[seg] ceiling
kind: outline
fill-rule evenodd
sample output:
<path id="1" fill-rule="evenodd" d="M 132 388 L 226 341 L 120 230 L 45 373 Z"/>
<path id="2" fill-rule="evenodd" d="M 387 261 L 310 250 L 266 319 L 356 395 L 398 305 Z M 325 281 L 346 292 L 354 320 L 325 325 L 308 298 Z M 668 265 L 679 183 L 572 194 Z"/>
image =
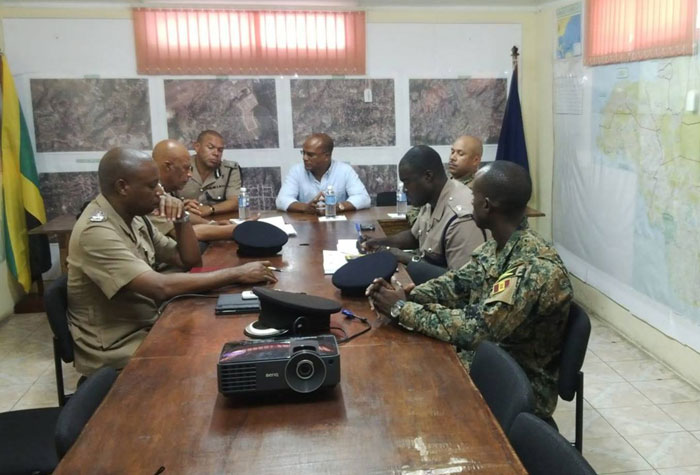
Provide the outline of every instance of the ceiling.
<path id="1" fill-rule="evenodd" d="M 97 6 L 104 7 L 140 6 L 155 7 L 171 6 L 206 7 L 239 7 L 270 8 L 274 7 L 291 8 L 295 7 L 304 8 L 314 7 L 321 8 L 375 8 L 398 7 L 535 7 L 549 3 L 553 0 L 441 0 L 437 1 L 425 0 L 122 0 L 2 0 L 3 4 L 9 6 L 36 7 L 54 7 L 58 6 L 77 7 Z"/>

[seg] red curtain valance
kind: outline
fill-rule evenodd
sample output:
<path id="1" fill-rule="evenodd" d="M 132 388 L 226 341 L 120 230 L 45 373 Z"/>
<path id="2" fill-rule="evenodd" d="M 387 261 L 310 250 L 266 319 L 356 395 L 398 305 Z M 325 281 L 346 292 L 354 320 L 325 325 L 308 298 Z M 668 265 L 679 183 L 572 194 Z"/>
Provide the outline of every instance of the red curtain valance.
<path id="1" fill-rule="evenodd" d="M 693 55 L 697 0 L 587 0 L 585 64 L 593 65 L 644 60 L 654 58 L 684 55 Z"/>
<path id="2" fill-rule="evenodd" d="M 242 75 L 305 74 L 365 74 L 365 12 L 271 11 L 158 9 L 133 9 L 137 69 L 140 74 L 213 74 Z"/>

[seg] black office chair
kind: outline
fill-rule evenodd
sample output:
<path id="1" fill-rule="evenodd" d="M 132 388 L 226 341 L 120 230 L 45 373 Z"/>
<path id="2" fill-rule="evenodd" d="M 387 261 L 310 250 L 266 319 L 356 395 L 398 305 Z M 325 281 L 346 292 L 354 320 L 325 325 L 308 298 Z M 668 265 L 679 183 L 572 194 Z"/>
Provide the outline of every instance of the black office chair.
<path id="1" fill-rule="evenodd" d="M 515 417 L 522 412 L 531 412 L 534 407 L 534 397 L 530 381 L 518 363 L 504 350 L 494 343 L 489 341 L 483 341 L 477 348 L 474 358 L 470 367 L 470 377 L 481 393 L 489 407 L 501 426 L 507 434 Z"/>
<path id="2" fill-rule="evenodd" d="M 0 445 L 0 474 L 13 474 L 24 473 L 38 474 L 51 473 L 60 460 L 77 438 L 85 424 L 99 405 L 117 377 L 116 371 L 111 368 L 102 368 L 88 378 L 77 390 L 64 407 L 58 407 L 22 410 L 0 413 L 0 433 L 3 439 Z"/>
<path id="3" fill-rule="evenodd" d="M 419 285 L 435 278 L 439 277 L 448 271 L 448 269 L 443 267 L 428 263 L 423 260 L 416 262 L 411 261 L 406 267 L 407 272 L 415 285 Z"/>
<path id="4" fill-rule="evenodd" d="M 526 413 L 520 413 L 515 419 L 508 434 L 510 442 L 525 468 L 530 475 L 553 475 L 557 474 L 576 475 L 595 475 L 595 471 L 579 452 L 563 437 L 547 423 L 534 415 Z"/>
<path id="5" fill-rule="evenodd" d="M 92 416 L 110 390 L 117 377 L 116 369 L 104 367 L 93 374 L 81 384 L 71 398 L 61 410 L 55 427 L 55 444 L 59 459 L 63 458 L 80 434 L 85 425 Z"/>
<path id="6" fill-rule="evenodd" d="M 584 361 L 591 330 L 590 318 L 582 307 L 572 301 L 570 307 L 569 315 L 560 357 L 558 388 L 559 396 L 566 401 L 570 401 L 576 398 L 575 419 L 575 439 L 573 443 L 577 450 L 582 454 L 583 432 L 583 402 L 584 374 L 581 370 Z M 549 424 L 556 428 L 555 420 L 551 417 L 544 420 Z"/>
<path id="7" fill-rule="evenodd" d="M 396 191 L 385 191 L 383 192 L 378 192 L 376 198 L 376 206 L 396 206 Z"/>
<path id="8" fill-rule="evenodd" d="M 70 363 L 74 361 L 74 356 L 73 339 L 68 327 L 67 312 L 68 305 L 67 298 L 67 276 L 63 275 L 51 284 L 45 292 L 44 299 L 47 317 L 53 333 L 53 346 L 55 373 L 59 406 L 64 406 L 69 396 L 65 394 L 62 365 L 61 362 Z"/>

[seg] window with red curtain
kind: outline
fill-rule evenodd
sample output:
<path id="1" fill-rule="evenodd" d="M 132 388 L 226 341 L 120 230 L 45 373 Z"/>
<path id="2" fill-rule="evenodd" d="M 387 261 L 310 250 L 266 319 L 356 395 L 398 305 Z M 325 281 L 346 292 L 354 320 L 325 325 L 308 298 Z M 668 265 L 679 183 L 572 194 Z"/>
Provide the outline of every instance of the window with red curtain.
<path id="1" fill-rule="evenodd" d="M 245 75 L 302 74 L 365 74 L 365 12 L 271 11 L 165 9 L 152 9 L 136 8 L 133 13 L 137 67 L 139 74 L 222 74 Z"/>
<path id="2" fill-rule="evenodd" d="M 697 0 L 588 0 L 586 20 L 585 63 L 591 65 L 636 61 L 654 58 L 685 55 L 693 55 Z"/>

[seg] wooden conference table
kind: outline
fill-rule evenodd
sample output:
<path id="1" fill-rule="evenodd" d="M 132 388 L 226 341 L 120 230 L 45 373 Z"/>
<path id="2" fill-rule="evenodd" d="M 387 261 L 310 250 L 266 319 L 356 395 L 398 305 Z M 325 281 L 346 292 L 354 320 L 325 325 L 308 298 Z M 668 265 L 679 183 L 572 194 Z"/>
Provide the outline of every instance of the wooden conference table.
<path id="1" fill-rule="evenodd" d="M 323 273 L 321 249 L 335 249 L 338 238 L 356 237 L 355 222 L 375 222 L 382 212 L 377 209 L 348 213 L 348 221 L 323 223 L 311 216 L 285 215 L 298 232 L 270 262 L 281 269 L 275 288 L 308 293 L 338 300 L 357 315 L 369 317 L 373 330 L 341 346 L 341 383 L 332 390 L 304 396 L 278 395 L 230 400 L 218 394 L 216 374 L 217 358 L 225 342 L 244 339 L 243 330 L 257 315 L 214 316 L 215 298 L 184 298 L 169 305 L 57 470 L 58 474 L 93 473 L 127 473 L 154 474 L 163 466 L 164 474 L 251 473 L 411 473 L 440 468 L 445 473 L 476 471 L 501 474 L 526 472 L 450 345 L 399 328 L 370 311 L 366 298 L 344 298 Z M 237 257 L 233 242 L 212 243 L 204 255 L 204 266 L 231 266 L 250 260 Z M 335 314 L 331 325 L 343 327 L 349 335 L 362 330 L 364 325 Z M 409 281 L 403 269 L 397 276 L 404 283 Z M 238 292 L 248 287 L 230 287 L 223 291 Z"/>
<path id="2" fill-rule="evenodd" d="M 29 231 L 29 235 L 46 235 L 55 237 L 58 243 L 59 249 L 59 260 L 63 274 L 67 273 L 66 262 L 69 241 L 71 233 L 76 221 L 76 215 L 59 215 L 46 223 Z M 399 219 L 387 220 L 386 213 L 395 211 L 395 207 L 391 206 L 385 207 L 377 207 L 363 211 L 381 219 L 382 223 L 388 225 L 388 229 L 384 229 L 389 234 L 408 228 L 408 222 L 404 219 Z M 544 217 L 546 214 L 534 208 L 526 207 L 526 216 L 530 218 L 537 217 Z M 269 214 L 274 212 L 264 212 Z"/>

